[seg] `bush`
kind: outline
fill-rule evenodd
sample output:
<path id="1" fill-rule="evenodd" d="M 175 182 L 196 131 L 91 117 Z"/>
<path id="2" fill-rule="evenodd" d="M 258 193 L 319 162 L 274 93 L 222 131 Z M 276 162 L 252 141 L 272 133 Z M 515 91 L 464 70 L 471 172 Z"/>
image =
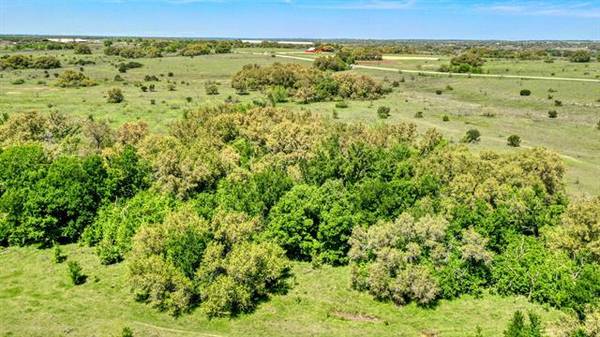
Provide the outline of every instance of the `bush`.
<path id="1" fill-rule="evenodd" d="M 450 121 L 450 119 L 448 115 L 444 115 L 442 119 L 445 123 L 446 122 Z"/>
<path id="2" fill-rule="evenodd" d="M 389 117 L 390 115 L 390 108 L 386 106 L 380 106 L 377 110 L 377 114 L 380 119 L 385 119 Z"/>
<path id="3" fill-rule="evenodd" d="M 469 129 L 466 133 L 462 140 L 463 142 L 468 143 L 474 143 L 479 142 L 481 134 L 480 133 L 477 129 Z"/>
<path id="4" fill-rule="evenodd" d="M 15 85 L 21 85 L 25 83 L 25 80 L 23 79 L 16 79 L 10 82 L 12 83 L 10 84 Z"/>
<path id="5" fill-rule="evenodd" d="M 257 301 L 282 287 L 289 268 L 283 257 L 283 251 L 273 244 L 252 242 L 252 236 L 256 230 L 258 222 L 249 219 L 242 214 L 217 214 L 211 224 L 201 219 L 193 209 L 186 206 L 167 215 L 164 222 L 155 226 L 143 228 L 135 235 L 129 279 L 137 299 L 151 304 L 160 310 L 164 310 L 176 315 L 187 311 L 199 304 L 202 311 L 210 317 L 235 315 L 240 312 L 246 312 L 253 309 Z"/>
<path id="6" fill-rule="evenodd" d="M 288 98 L 288 92 L 286 88 L 282 86 L 272 86 L 268 91 L 267 96 L 269 100 L 273 103 L 282 103 L 287 102 Z"/>
<path id="7" fill-rule="evenodd" d="M 531 91 L 528 89 L 522 89 L 520 92 L 520 96 L 529 96 L 531 95 Z"/>
<path id="8" fill-rule="evenodd" d="M 66 70 L 58 76 L 56 84 L 57 86 L 65 88 L 73 88 L 84 87 L 95 86 L 97 83 L 89 78 L 81 72 L 77 72 L 70 70 Z"/>
<path id="9" fill-rule="evenodd" d="M 122 330 L 121 335 L 121 337 L 134 337 L 134 334 L 132 329 L 128 327 L 124 327 Z"/>
<path id="10" fill-rule="evenodd" d="M 342 71 L 350 69 L 350 68 L 340 57 L 336 55 L 337 56 L 325 56 L 319 57 L 313 62 L 313 66 L 318 69 L 324 71 L 328 70 L 335 71 Z"/>
<path id="11" fill-rule="evenodd" d="M 558 117 L 558 112 L 555 110 L 551 110 L 549 111 L 548 112 L 548 117 L 553 119 Z"/>
<path id="12" fill-rule="evenodd" d="M 439 89 L 438 89 L 434 92 L 438 95 L 442 95 L 443 91 Z"/>
<path id="13" fill-rule="evenodd" d="M 68 271 L 69 277 L 73 285 L 81 285 L 81 284 L 85 283 L 87 276 L 83 274 L 82 269 L 78 262 L 74 261 L 69 261 L 67 265 L 68 265 Z"/>
<path id="14" fill-rule="evenodd" d="M 591 54 L 589 51 L 585 50 L 577 50 L 568 58 L 572 62 L 585 63 L 590 62 L 591 58 Z"/>
<path id="15" fill-rule="evenodd" d="M 206 81 L 204 87 L 205 85 L 205 91 L 207 95 L 218 95 L 219 93 L 218 86 L 216 82 L 212 81 Z"/>
<path id="16" fill-rule="evenodd" d="M 124 73 L 131 69 L 139 68 L 143 66 L 142 63 L 130 61 L 132 62 L 122 63 L 118 64 L 117 67 L 118 71 L 122 73 Z"/>
<path id="17" fill-rule="evenodd" d="M 56 244 L 54 245 L 53 254 L 53 262 L 59 264 L 65 261 L 67 256 L 63 255 L 62 250 L 58 244 Z"/>
<path id="18" fill-rule="evenodd" d="M 87 55 L 92 54 L 92 50 L 91 49 L 88 45 L 79 43 L 80 44 L 76 44 L 74 48 L 74 53 L 76 54 L 83 55 Z"/>
<path id="19" fill-rule="evenodd" d="M 124 96 L 120 88 L 112 88 L 107 91 L 107 102 L 110 103 L 119 103 L 123 102 L 124 98 Z"/>
<path id="20" fill-rule="evenodd" d="M 516 311 L 513 316 L 507 328 L 504 332 L 504 337 L 539 337 L 543 336 L 543 329 L 542 329 L 540 317 L 532 312 L 528 313 L 529 321 L 529 325 L 525 321 L 525 317 L 521 311 Z"/>
<path id="21" fill-rule="evenodd" d="M 519 136 L 517 135 L 512 135 L 508 137 L 507 141 L 507 145 L 513 147 L 519 147 L 521 142 L 521 140 Z"/>
<path id="22" fill-rule="evenodd" d="M 419 111 L 415 113 L 414 117 L 417 118 L 423 118 L 424 116 L 423 117 L 423 112 L 421 111 Z"/>
<path id="23" fill-rule="evenodd" d="M 0 70 L 9 69 L 51 69 L 60 68 L 61 64 L 59 60 L 53 56 L 47 56 L 43 55 L 38 57 L 17 54 L 3 57 L 0 57 Z"/>

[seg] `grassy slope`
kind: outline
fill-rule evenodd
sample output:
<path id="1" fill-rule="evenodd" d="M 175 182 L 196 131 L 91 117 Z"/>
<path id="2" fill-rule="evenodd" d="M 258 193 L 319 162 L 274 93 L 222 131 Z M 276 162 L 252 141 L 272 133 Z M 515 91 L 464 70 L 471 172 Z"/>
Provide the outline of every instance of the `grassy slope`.
<path id="1" fill-rule="evenodd" d="M 256 312 L 233 319 L 206 320 L 199 311 L 175 319 L 163 313 L 159 313 L 146 305 L 134 302 L 126 286 L 126 265 L 101 266 L 91 249 L 71 245 L 63 247 L 70 259 L 79 261 L 89 278 L 83 286 L 72 286 L 67 279 L 66 264 L 54 264 L 51 259 L 52 249 L 38 250 L 34 248 L 10 248 L 0 252 L 0 336 L 114 336 L 125 326 L 132 327 L 138 336 L 395 336 L 418 336 L 427 331 L 436 332 L 445 337 L 471 336 L 479 325 L 486 336 L 500 336 L 514 310 L 534 310 L 542 315 L 544 322 L 549 323 L 559 318 L 561 313 L 528 303 L 524 298 L 511 297 L 505 298 L 489 295 L 479 299 L 468 297 L 448 302 L 443 300 L 435 309 L 422 309 L 412 305 L 400 308 L 390 303 L 377 302 L 367 295 L 349 289 L 349 270 L 345 267 L 312 269 L 308 264 L 298 263 L 294 265 L 293 288 L 285 295 L 278 295 L 260 305 Z"/>

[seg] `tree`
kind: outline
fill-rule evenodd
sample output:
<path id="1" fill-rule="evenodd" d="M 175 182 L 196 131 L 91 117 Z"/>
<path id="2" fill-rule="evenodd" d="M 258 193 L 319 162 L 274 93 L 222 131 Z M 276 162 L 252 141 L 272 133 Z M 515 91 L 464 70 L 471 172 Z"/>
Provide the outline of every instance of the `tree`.
<path id="1" fill-rule="evenodd" d="M 576 50 L 569 58 L 570 62 L 585 63 L 590 62 L 591 58 L 591 53 L 587 50 Z"/>
<path id="2" fill-rule="evenodd" d="M 79 263 L 75 261 L 69 261 L 68 264 L 68 272 L 70 279 L 74 286 L 75 285 L 80 285 L 84 283 L 85 283 L 87 277 L 83 274 L 82 269 Z"/>

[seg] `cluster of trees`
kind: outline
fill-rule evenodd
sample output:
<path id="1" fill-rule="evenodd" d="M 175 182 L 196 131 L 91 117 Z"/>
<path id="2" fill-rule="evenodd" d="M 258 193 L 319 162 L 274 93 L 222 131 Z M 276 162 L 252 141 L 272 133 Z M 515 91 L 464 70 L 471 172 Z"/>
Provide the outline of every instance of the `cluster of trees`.
<path id="1" fill-rule="evenodd" d="M 162 53 L 160 49 L 152 46 L 145 47 L 125 45 L 120 46 L 114 45 L 109 45 L 104 48 L 104 54 L 111 56 L 119 56 L 125 58 L 153 58 L 162 57 Z"/>
<path id="2" fill-rule="evenodd" d="M 101 261 L 106 264 L 129 260 L 129 282 L 136 299 L 177 315 L 197 307 L 210 316 L 227 316 L 251 310 L 261 301 L 286 288 L 289 271 L 288 259 L 335 265 L 351 264 L 353 288 L 371 293 L 376 299 L 404 304 L 434 305 L 437 300 L 486 291 L 527 296 L 530 300 L 574 311 L 581 322 L 597 316 L 600 296 L 600 199 L 568 201 L 562 184 L 564 169 L 557 155 L 542 149 L 528 149 L 515 154 L 471 153 L 465 146 L 448 144 L 435 129 L 418 135 L 416 125 L 405 123 L 370 126 L 338 123 L 301 112 L 239 104 L 204 108 L 187 113 L 164 134 L 151 134 L 144 123 L 127 123 L 115 132 L 99 120 L 69 120 L 59 116 L 12 115 L 0 127 L 0 244 L 24 244 L 81 241 L 95 247 Z M 281 86 L 297 81 L 295 72 L 282 72 L 283 76 L 261 73 Z M 319 70 L 304 68 L 310 74 Z M 251 79 L 264 81 L 263 75 Z"/>
<path id="3" fill-rule="evenodd" d="M 5 55 L 0 58 L 0 70 L 11 69 L 52 69 L 61 67 L 61 63 L 56 57 L 43 55 L 41 56 L 24 55 L 18 54 L 12 55 Z"/>
<path id="4" fill-rule="evenodd" d="M 242 93 L 252 90 L 262 90 L 266 91 L 274 87 L 280 87 L 285 89 L 288 95 L 294 97 L 298 102 L 305 103 L 329 100 L 338 98 L 345 99 L 377 99 L 385 93 L 383 86 L 368 76 L 361 76 L 348 73 L 333 74 L 315 68 L 307 67 L 297 64 L 282 64 L 276 63 L 269 66 L 262 67 L 258 65 L 247 65 L 240 71 L 233 76 L 231 84 L 233 88 Z"/>
<path id="5" fill-rule="evenodd" d="M 231 53 L 232 49 L 232 45 L 227 41 L 215 41 L 213 42 L 205 42 L 191 43 L 182 48 L 179 53 L 184 56 L 193 56 L 215 54 L 222 54 Z"/>
<path id="6" fill-rule="evenodd" d="M 479 53 L 473 50 L 468 51 L 463 53 L 452 58 L 449 65 L 442 65 L 439 70 L 443 72 L 470 73 L 482 73 L 482 67 L 485 61 Z"/>
<path id="7" fill-rule="evenodd" d="M 333 56 L 325 56 L 319 57 L 313 62 L 313 66 L 318 69 L 324 71 L 330 70 L 333 71 L 340 71 L 349 70 L 350 66 L 338 55 Z"/>

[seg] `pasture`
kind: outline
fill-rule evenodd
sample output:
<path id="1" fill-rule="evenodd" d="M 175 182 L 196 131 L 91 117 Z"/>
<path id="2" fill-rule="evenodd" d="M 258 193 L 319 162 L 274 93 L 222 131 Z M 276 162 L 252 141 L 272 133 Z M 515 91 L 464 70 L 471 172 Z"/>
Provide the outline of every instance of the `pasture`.
<path id="1" fill-rule="evenodd" d="M 491 149 L 503 151 L 520 151 L 506 146 L 506 138 L 512 134 L 521 136 L 523 148 L 546 147 L 560 153 L 568 168 L 566 178 L 569 192 L 575 195 L 600 193 L 600 155 L 600 131 L 595 127 L 600 120 L 600 82 L 587 82 L 509 78 L 487 78 L 395 72 L 356 68 L 351 72 L 364 73 L 389 84 L 398 80 L 398 86 L 382 99 L 374 101 L 351 101 L 348 108 L 336 109 L 336 102 L 322 102 L 303 105 L 292 102 L 279 104 L 291 109 L 310 110 L 331 118 L 335 109 L 337 118 L 349 122 L 380 123 L 375 110 L 380 106 L 390 106 L 392 115 L 386 121 L 412 121 L 422 130 L 433 127 L 437 128 L 453 141 L 458 142 L 468 129 L 477 128 L 483 133 L 479 144 L 468 145 L 477 151 Z M 309 65 L 309 61 L 273 56 L 278 55 L 314 59 L 316 54 L 305 54 L 302 50 L 245 48 L 230 54 L 189 57 L 173 56 L 159 58 L 137 59 L 144 66 L 120 74 L 114 65 L 125 60 L 117 57 L 102 55 L 98 48 L 92 55 L 73 55 L 71 51 L 42 52 L 59 56 L 64 68 L 49 70 L 46 78 L 43 70 L 21 70 L 3 71 L 0 80 L 0 113 L 12 113 L 22 111 L 61 112 L 76 116 L 108 120 L 112 125 L 117 126 L 127 121 L 144 119 L 154 131 L 164 131 L 169 123 L 198 106 L 240 101 L 245 102 L 264 97 L 259 91 L 240 96 L 230 87 L 230 77 L 245 65 L 295 62 Z M 488 60 L 483 71 L 498 75 L 534 76 L 597 79 L 600 75 L 600 62 L 574 63 L 559 58 L 552 63 L 542 61 Z M 384 56 L 384 61 L 359 62 L 363 64 L 418 71 L 437 71 L 440 65 L 448 62 L 449 57 L 425 55 Z M 54 85 L 56 75 L 68 69 L 81 71 L 99 84 L 95 86 L 83 88 L 59 88 Z M 106 104 L 106 91 L 114 87 L 121 88 L 125 97 L 124 104 Z M 207 95 L 203 86 L 206 81 L 217 81 L 219 94 Z M 70 64 L 79 59 L 92 61 L 96 64 L 81 66 Z M 152 82 L 144 81 L 145 75 L 155 75 L 160 81 Z M 156 90 L 144 92 L 139 87 L 154 84 Z M 520 96 L 520 89 L 532 90 L 531 96 Z M 548 111 L 557 111 L 557 118 L 549 118 Z M 19 85 L 11 84 L 20 78 L 25 82 Z M 124 81 L 115 81 L 115 75 L 119 75 Z M 422 118 L 414 118 L 418 112 L 422 112 Z"/>

